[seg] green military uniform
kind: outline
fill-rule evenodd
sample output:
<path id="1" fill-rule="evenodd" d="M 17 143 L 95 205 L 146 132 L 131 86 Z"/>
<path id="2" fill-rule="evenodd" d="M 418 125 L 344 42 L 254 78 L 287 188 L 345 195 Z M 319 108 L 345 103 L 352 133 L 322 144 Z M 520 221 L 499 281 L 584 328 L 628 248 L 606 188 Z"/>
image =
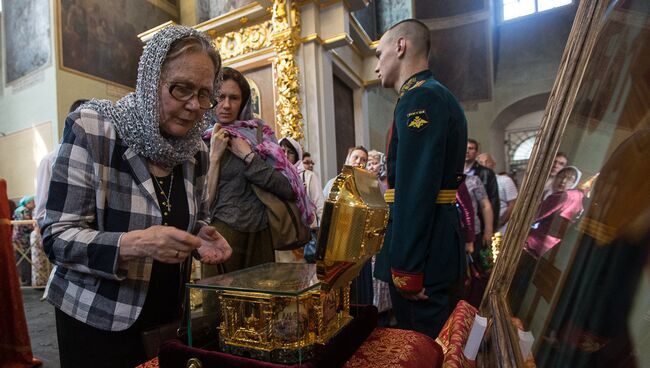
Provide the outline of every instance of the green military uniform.
<path id="1" fill-rule="evenodd" d="M 435 338 L 449 315 L 449 291 L 451 285 L 461 278 L 465 270 L 464 238 L 460 231 L 459 213 L 455 204 L 455 192 L 462 178 L 467 140 L 467 123 L 461 107 L 448 89 L 435 80 L 428 69 L 416 74 L 407 80 L 401 88 L 394 116 L 394 123 L 389 134 L 387 160 L 388 188 L 385 198 L 390 205 L 390 215 L 384 246 L 377 257 L 375 276 L 379 279 L 389 282 L 394 310 L 399 327 L 419 331 Z M 402 297 L 400 292 L 417 293 L 424 288 L 429 299 L 425 301 L 410 301 Z"/>

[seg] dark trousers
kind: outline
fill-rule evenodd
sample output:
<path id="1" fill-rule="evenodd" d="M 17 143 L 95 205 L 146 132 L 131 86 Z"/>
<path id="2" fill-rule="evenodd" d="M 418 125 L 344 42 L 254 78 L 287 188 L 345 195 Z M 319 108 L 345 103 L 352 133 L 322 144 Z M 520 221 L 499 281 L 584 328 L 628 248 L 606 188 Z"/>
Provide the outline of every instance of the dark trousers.
<path id="1" fill-rule="evenodd" d="M 62 368 L 100 367 L 113 368 L 127 367 L 132 368 L 146 361 L 140 330 L 135 325 L 126 330 L 116 332 L 100 330 L 79 321 L 55 308 L 56 325 L 59 349 L 60 363 Z"/>
<path id="2" fill-rule="evenodd" d="M 418 301 L 411 301 L 405 298 L 397 291 L 392 282 L 389 282 L 389 288 L 393 307 L 393 311 L 397 321 L 397 328 L 412 330 L 425 334 L 436 340 L 439 333 L 451 312 L 449 304 L 449 287 L 425 287 L 425 293 L 428 297 L 428 300 Z"/>

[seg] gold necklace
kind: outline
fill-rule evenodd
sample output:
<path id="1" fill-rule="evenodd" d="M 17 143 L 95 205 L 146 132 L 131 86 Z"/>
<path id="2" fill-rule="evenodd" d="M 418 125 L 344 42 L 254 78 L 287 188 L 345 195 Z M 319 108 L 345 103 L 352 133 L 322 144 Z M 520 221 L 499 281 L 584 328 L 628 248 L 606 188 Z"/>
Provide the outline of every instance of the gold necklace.
<path id="1" fill-rule="evenodd" d="M 171 211 L 171 204 L 170 200 L 172 189 L 174 177 L 174 174 L 172 170 L 170 180 L 168 193 L 165 193 L 165 192 L 162 186 L 163 183 L 161 179 L 160 182 L 158 177 L 154 177 L 154 181 L 157 185 L 158 189 L 160 189 L 160 193 L 164 198 L 165 200 L 160 205 L 165 207 L 167 211 L 162 213 L 164 216 L 168 216 Z"/>

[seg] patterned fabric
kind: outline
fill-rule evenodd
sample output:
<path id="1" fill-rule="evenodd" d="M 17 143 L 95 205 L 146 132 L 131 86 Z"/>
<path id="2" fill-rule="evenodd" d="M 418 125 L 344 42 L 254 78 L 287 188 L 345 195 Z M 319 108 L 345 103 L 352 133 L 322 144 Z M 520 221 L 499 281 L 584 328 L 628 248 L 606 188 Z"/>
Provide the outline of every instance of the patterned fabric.
<path id="1" fill-rule="evenodd" d="M 470 195 L 474 216 L 474 234 L 479 234 L 481 230 L 481 225 L 482 223 L 479 215 L 481 212 L 481 206 L 480 202 L 487 197 L 487 193 L 483 184 L 477 176 L 468 175 L 464 182 Z"/>
<path id="2" fill-rule="evenodd" d="M 476 366 L 475 362 L 467 359 L 463 354 L 463 350 L 468 338 L 475 316 L 478 311 L 477 309 L 462 299 L 458 303 L 440 333 L 436 341 L 441 345 L 444 352 L 444 361 L 442 365 L 445 368 L 472 368 Z"/>
<path id="3" fill-rule="evenodd" d="M 34 225 L 16 225 L 13 229 L 13 242 L 23 250 L 27 250 L 30 245 L 30 235 L 34 228 Z M 13 218 L 15 220 L 32 220 L 32 211 L 22 205 L 15 210 Z"/>
<path id="4" fill-rule="evenodd" d="M 289 162 L 281 147 L 278 144 L 273 131 L 270 127 L 258 119 L 243 121 L 236 121 L 230 124 L 221 127 L 228 131 L 231 136 L 239 137 L 245 140 L 259 156 L 265 160 L 270 165 L 285 176 L 291 184 L 292 190 L 296 196 L 296 203 L 301 213 L 303 223 L 307 226 L 310 226 L 314 219 L 314 206 L 307 196 L 303 182 L 295 166 Z M 262 122 L 263 142 L 257 142 L 257 129 L 260 122 Z"/>
<path id="5" fill-rule="evenodd" d="M 6 188 L 6 181 L 0 179 L 0 264 L 4 265 L 0 269 L 0 367 L 14 367 L 19 368 L 32 366 L 32 354 L 31 345 L 28 333 L 19 281 L 15 264 L 14 252 L 11 241 L 11 227 L 9 219 L 9 206 Z"/>
<path id="6" fill-rule="evenodd" d="M 30 243 L 31 241 L 31 255 L 32 269 L 31 278 L 32 286 L 37 287 L 45 287 L 51 270 L 51 266 L 43 249 L 42 239 L 38 227 L 31 234 Z"/>
<path id="7" fill-rule="evenodd" d="M 390 294 L 389 287 L 388 283 L 373 277 L 373 305 L 375 305 L 380 313 L 390 310 L 392 307 L 392 303 L 390 298 Z M 372 271 L 374 275 L 375 263 L 375 256 L 373 256 L 371 260 L 372 264 Z"/>
<path id="8" fill-rule="evenodd" d="M 376 328 L 368 338 L 352 357 L 343 367 L 348 368 L 395 368 L 404 367 L 413 368 L 440 367 L 442 360 L 442 350 L 440 346 L 428 336 L 412 331 L 398 329 L 380 328 Z"/>
<path id="9" fill-rule="evenodd" d="M 137 368 L 158 368 L 159 366 L 158 356 L 136 367 Z"/>
<path id="10" fill-rule="evenodd" d="M 417 332 L 397 329 L 381 328 L 376 328 L 361 346 L 347 362 L 343 367 L 348 368 L 432 368 L 441 367 L 443 355 L 441 347 L 430 338 Z M 157 357 L 135 368 L 159 368 L 159 361 Z"/>
<path id="11" fill-rule="evenodd" d="M 46 297 L 56 308 L 82 322 L 103 330 L 120 331 L 132 325 L 139 316 L 146 295 L 153 262 L 151 258 L 140 258 L 130 261 L 118 261 L 120 237 L 126 232 L 161 224 L 162 216 L 145 158 L 137 154 L 119 138 L 112 122 L 105 119 L 93 110 L 81 109 L 69 115 L 68 119 L 74 120 L 71 131 L 65 137 L 53 166 L 45 219 L 41 222 L 44 250 L 55 266 L 46 290 Z M 204 189 L 208 160 L 206 146 L 200 142 L 199 153 L 183 164 L 184 186 L 188 196 L 189 218 L 188 232 L 197 233 L 200 223 L 207 226 L 207 195 Z"/>

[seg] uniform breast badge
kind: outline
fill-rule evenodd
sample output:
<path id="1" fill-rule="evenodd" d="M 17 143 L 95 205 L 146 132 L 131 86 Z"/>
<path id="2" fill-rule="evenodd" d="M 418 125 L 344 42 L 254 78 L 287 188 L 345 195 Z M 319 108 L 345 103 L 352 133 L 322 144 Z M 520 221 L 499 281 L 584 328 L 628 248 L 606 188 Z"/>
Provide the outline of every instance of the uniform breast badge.
<path id="1" fill-rule="evenodd" d="M 407 128 L 418 131 L 426 127 L 429 123 L 425 110 L 416 110 L 407 114 Z"/>

